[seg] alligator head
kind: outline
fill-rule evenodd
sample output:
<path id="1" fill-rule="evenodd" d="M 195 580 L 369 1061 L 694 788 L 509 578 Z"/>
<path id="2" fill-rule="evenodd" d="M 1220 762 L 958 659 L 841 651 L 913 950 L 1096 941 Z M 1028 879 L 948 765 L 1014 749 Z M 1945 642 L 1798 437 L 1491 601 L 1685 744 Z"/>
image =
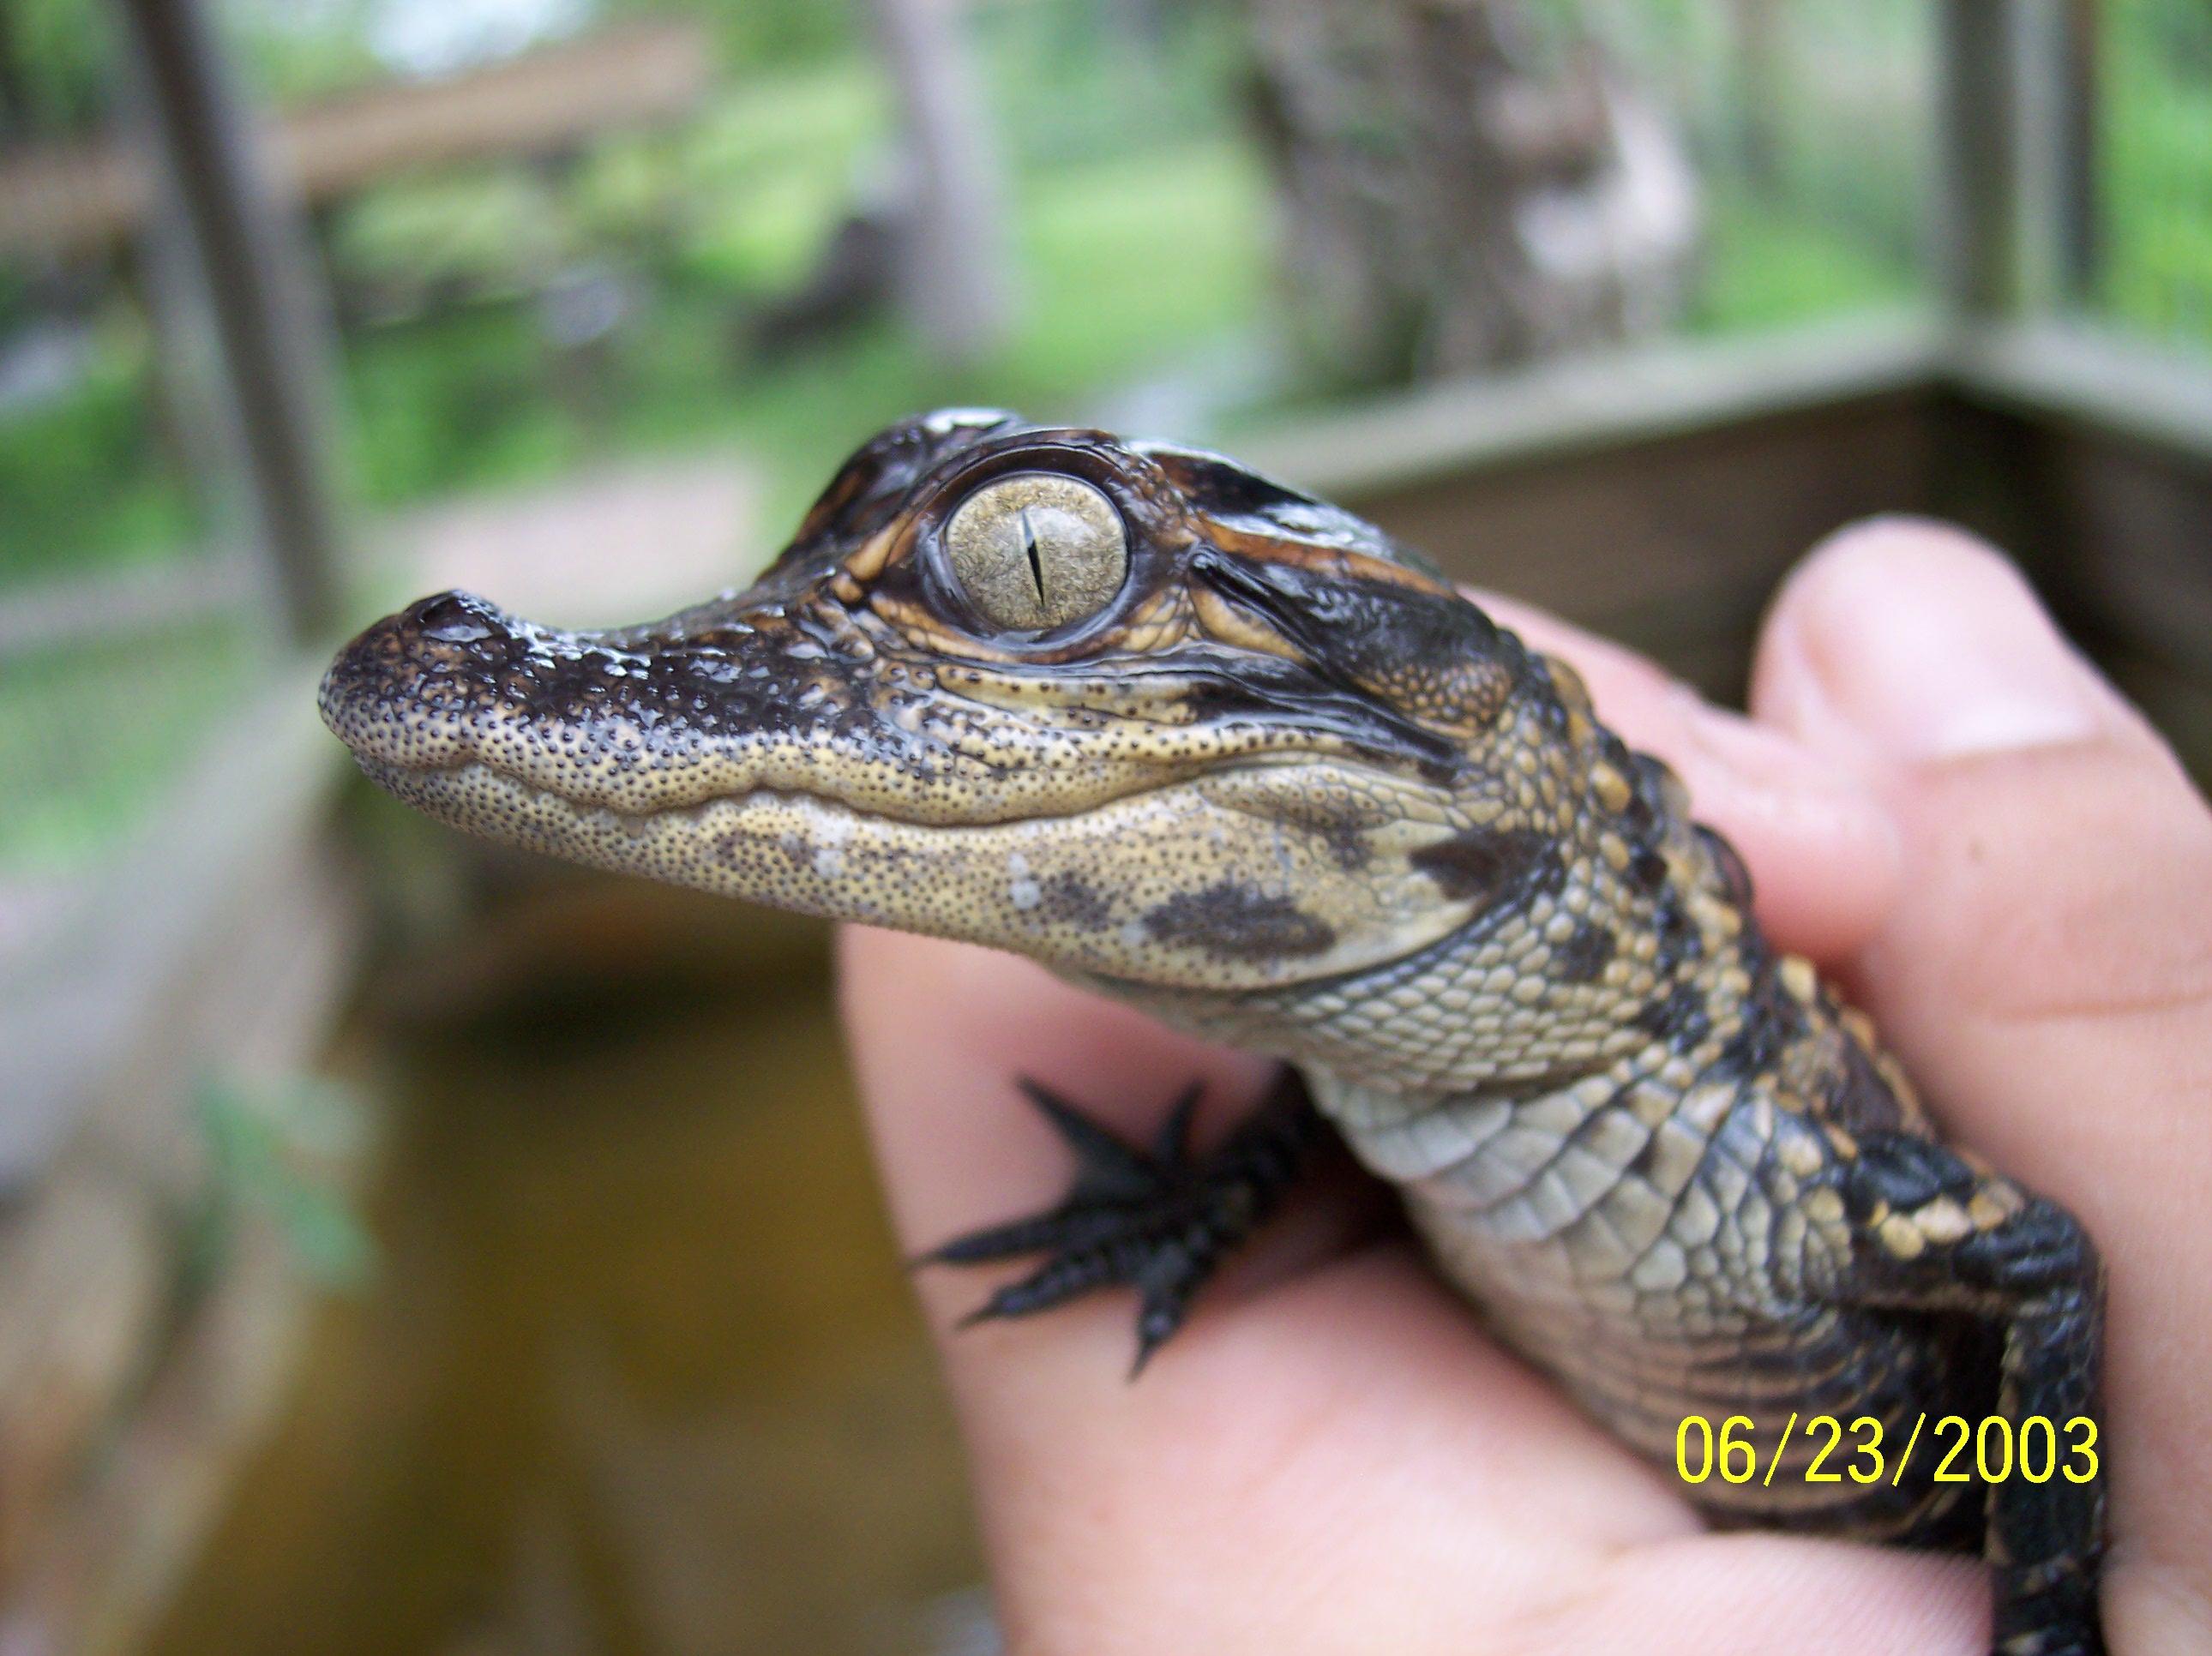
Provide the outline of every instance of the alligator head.
<path id="1" fill-rule="evenodd" d="M 1239 989 L 1345 973 L 1400 956 L 1464 924 L 1520 879 L 1570 812 L 1574 783 L 1557 761 L 1562 744 L 1515 739 L 1517 721 L 1567 718 L 1539 662 L 1438 578 L 1358 519 L 1196 450 L 1025 424 L 999 412 L 946 411 L 890 427 L 848 460 L 760 581 L 647 626 L 587 633 L 539 628 L 459 591 L 429 597 L 373 626 L 341 652 L 322 685 L 323 715 L 374 780 L 414 806 L 470 831 L 575 860 L 793 908 L 1013 948 L 1066 970 L 1152 985 Z"/>

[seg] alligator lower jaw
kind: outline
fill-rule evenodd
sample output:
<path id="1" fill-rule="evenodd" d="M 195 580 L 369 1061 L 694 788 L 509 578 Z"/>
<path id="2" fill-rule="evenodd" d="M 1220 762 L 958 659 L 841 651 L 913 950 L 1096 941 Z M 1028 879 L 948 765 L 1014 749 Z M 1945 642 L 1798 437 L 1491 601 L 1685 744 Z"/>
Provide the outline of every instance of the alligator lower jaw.
<path id="1" fill-rule="evenodd" d="M 916 918 L 899 901 L 899 888 L 921 878 L 925 860 L 964 853 L 967 861 L 1008 828 L 938 828 L 900 822 L 812 797 L 766 789 L 633 814 L 575 802 L 477 761 L 443 768 L 411 768 L 363 757 L 361 767 L 378 785 L 412 807 L 475 835 L 575 863 L 823 916 L 913 927 Z"/>
<path id="2" fill-rule="evenodd" d="M 658 824 L 702 823 L 720 807 L 739 808 L 761 798 L 797 799 L 802 797 L 764 789 L 714 796 L 690 803 L 632 810 L 577 800 L 477 759 L 442 766 L 407 766 L 356 752 L 358 767 L 374 783 L 413 807 L 471 834 L 495 839 L 507 839 L 507 827 L 520 820 L 642 834 Z M 824 809 L 845 812 L 847 808 L 830 801 L 812 801 Z M 571 853 L 550 847 L 556 856 Z"/>
<path id="3" fill-rule="evenodd" d="M 426 814 L 477 836 L 530 846 L 534 851 L 581 861 L 576 838 L 603 838 L 610 847 L 676 834 L 694 838 L 722 831 L 754 811 L 776 810 L 856 825 L 866 822 L 902 832 L 958 831 L 968 825 L 906 822 L 815 794 L 765 786 L 632 811 L 571 798 L 475 757 L 454 765 L 399 765 L 356 753 L 356 762 L 371 782 Z"/>

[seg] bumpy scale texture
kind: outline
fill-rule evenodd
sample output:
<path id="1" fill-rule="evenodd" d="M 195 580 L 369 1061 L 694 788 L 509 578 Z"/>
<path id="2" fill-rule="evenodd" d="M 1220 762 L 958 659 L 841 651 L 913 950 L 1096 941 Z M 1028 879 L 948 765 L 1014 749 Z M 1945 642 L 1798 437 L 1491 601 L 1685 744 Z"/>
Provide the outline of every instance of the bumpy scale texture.
<path id="1" fill-rule="evenodd" d="M 1441 1271 L 1632 1449 L 1669 1465 L 1683 1417 L 1749 1415 L 1762 1478 L 1690 1490 L 1719 1520 L 1984 1551 L 1999 1569 L 1996 1646 L 2011 1656 L 2095 1651 L 2103 1497 L 2097 1483 L 1937 1484 L 1927 1454 L 1893 1480 L 1808 1482 L 1822 1439 L 1784 1429 L 1789 1416 L 1874 1416 L 1901 1444 L 1920 1415 L 2093 1416 L 2101 1323 L 2096 1255 L 2067 1214 L 1941 1141 L 1869 1023 L 1759 934 L 1744 870 L 1664 767 L 1610 735 L 1571 669 L 1528 652 L 1407 551 L 1352 517 L 1200 452 L 955 410 L 893 426 L 848 461 L 763 579 L 651 626 L 590 634 L 538 628 L 462 593 L 432 597 L 372 628 L 338 657 L 324 684 L 325 716 L 379 783 L 436 817 L 547 853 L 753 900 L 1014 949 L 1204 1034 L 1285 1059 L 1368 1168 L 1395 1185 Z M 947 1246 L 947 1260 L 1052 1254 L 985 1311 L 1019 1315 L 1114 1282 L 1140 1289 L 1142 1354 L 1174 1331 L 1197 1284 L 1288 1187 L 1311 1110 L 1278 1098 L 1210 1162 L 1188 1154 L 1177 1116 L 1154 1149 L 1120 1145 L 1039 1091 L 1080 1168 L 1057 1208 Z M 1067 497 L 1084 512 L 1037 512 L 945 544 L 961 504 Z M 1057 624 L 1012 631 L 989 617 L 1034 614 Z M 1071 616 L 1067 570 L 1093 571 Z"/>

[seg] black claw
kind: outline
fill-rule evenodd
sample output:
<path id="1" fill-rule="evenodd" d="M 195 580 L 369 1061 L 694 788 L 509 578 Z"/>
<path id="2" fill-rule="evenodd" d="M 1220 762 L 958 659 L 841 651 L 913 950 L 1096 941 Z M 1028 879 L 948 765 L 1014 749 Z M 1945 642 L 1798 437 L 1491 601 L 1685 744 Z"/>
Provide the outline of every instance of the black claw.
<path id="1" fill-rule="evenodd" d="M 972 1232 L 952 1239 L 918 1257 L 915 1264 L 981 1264 L 1046 1251 L 1060 1246 L 1070 1227 L 1070 1211 L 1063 1206 L 1040 1215 Z"/>
<path id="2" fill-rule="evenodd" d="M 1156 1135 L 1152 1156 L 1158 1163 L 1171 1166 L 1182 1166 L 1189 1162 L 1188 1142 L 1189 1130 L 1204 1088 L 1202 1083 L 1191 1083 L 1170 1107 Z"/>
<path id="3" fill-rule="evenodd" d="M 977 1265 L 1036 1253 L 1048 1256 L 1032 1274 L 998 1289 L 960 1325 L 1036 1314 L 1100 1287 L 1134 1284 L 1140 1296 L 1133 1378 L 1183 1323 L 1192 1299 L 1217 1265 L 1261 1222 L 1295 1177 L 1316 1136 L 1317 1119 L 1300 1086 L 1287 1080 L 1218 1149 L 1194 1160 L 1188 1142 L 1201 1087 L 1191 1085 L 1171 1105 L 1147 1150 L 1119 1137 L 1051 1090 L 1024 1078 L 1020 1088 L 1068 1145 L 1078 1164 L 1064 1198 L 1044 1211 L 956 1237 L 920 1257 L 917 1264 Z"/>
<path id="4" fill-rule="evenodd" d="M 1138 1343 L 1127 1378 L 1133 1381 L 1140 1375 L 1156 1352 L 1182 1326 L 1182 1313 L 1178 1311 L 1143 1312 L 1139 1318 L 1137 1327 Z"/>
<path id="5" fill-rule="evenodd" d="M 981 1321 L 1021 1317 L 1051 1308 L 1093 1289 L 1127 1279 L 1127 1264 L 1103 1249 L 1057 1255 L 1029 1276 L 998 1289 L 984 1303 L 963 1319 L 960 1325 L 965 1327 Z"/>
<path id="6" fill-rule="evenodd" d="M 1138 1347 L 1130 1373 L 1132 1380 L 1141 1372 L 1155 1351 L 1181 1328 L 1193 1296 L 1213 1268 L 1219 1253 L 1208 1246 L 1210 1233 L 1194 1247 L 1186 1243 L 1170 1243 L 1152 1256 L 1138 1282 L 1142 1294 L 1137 1324 Z"/>
<path id="7" fill-rule="evenodd" d="M 1077 1171 L 1063 1207 L 1072 1205 L 1079 1197 L 1102 1200 L 1139 1198 L 1152 1192 L 1159 1174 L 1152 1157 L 1097 1123 L 1066 1100 L 1025 1077 L 1017 1084 L 1076 1156 Z"/>

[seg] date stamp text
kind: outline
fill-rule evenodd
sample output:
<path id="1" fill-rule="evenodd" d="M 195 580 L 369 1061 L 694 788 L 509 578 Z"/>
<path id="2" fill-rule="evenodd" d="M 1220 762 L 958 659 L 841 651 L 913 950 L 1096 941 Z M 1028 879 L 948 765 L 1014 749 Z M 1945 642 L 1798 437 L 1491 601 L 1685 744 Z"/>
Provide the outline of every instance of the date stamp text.
<path id="1" fill-rule="evenodd" d="M 1791 1412 L 1764 1454 L 1755 1422 L 1747 1415 L 1684 1416 L 1675 1435 L 1675 1465 L 1682 1482 L 1694 1486 L 1715 1479 L 1729 1484 L 1772 1487 L 1778 1476 L 1808 1484 L 1900 1483 L 1917 1454 L 1936 1457 L 1931 1477 L 1937 1483 L 2047 1483 L 2057 1477 L 2076 1484 L 2092 1483 L 2100 1473 L 2097 1422 L 2086 1415 L 2059 1421 L 2036 1414 L 2017 1421 L 1995 1415 L 1972 1419 L 1960 1415 L 1917 1416 L 1900 1444 L 1887 1422 L 1871 1415 L 1851 1418 Z M 1794 1446 L 1798 1459 L 1785 1462 Z"/>

